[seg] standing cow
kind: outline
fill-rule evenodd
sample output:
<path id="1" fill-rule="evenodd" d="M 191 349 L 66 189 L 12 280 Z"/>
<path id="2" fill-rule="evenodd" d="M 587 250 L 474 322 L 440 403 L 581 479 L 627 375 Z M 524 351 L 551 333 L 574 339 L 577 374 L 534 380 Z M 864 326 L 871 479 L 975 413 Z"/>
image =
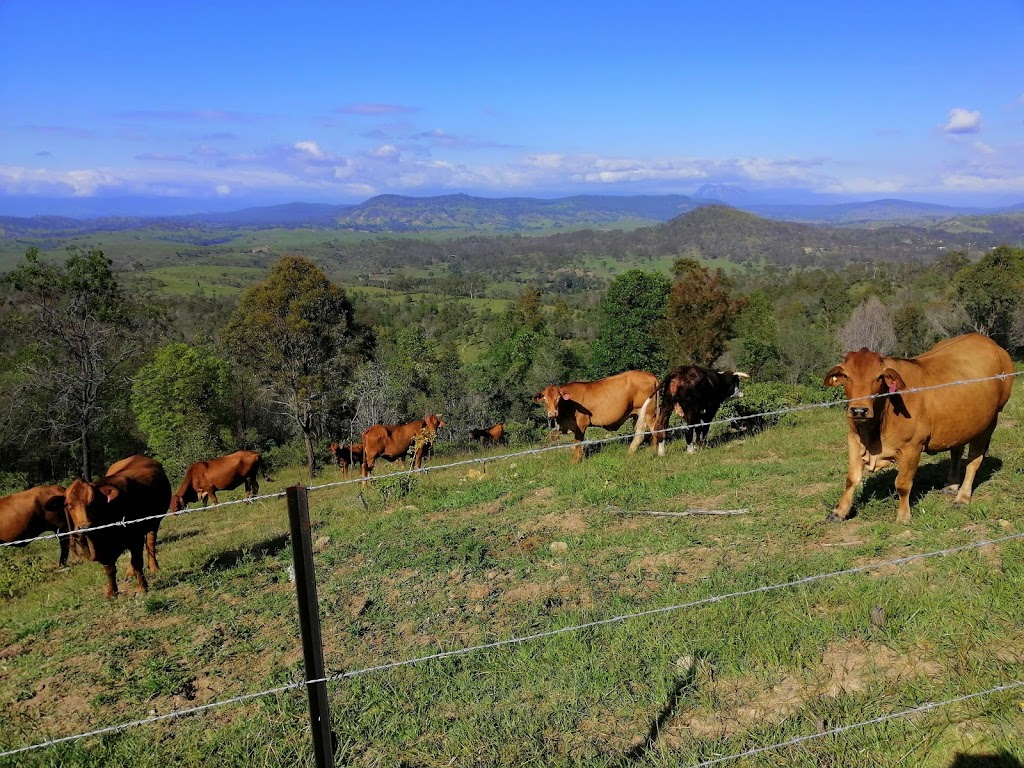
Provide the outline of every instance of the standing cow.
<path id="1" fill-rule="evenodd" d="M 848 474 L 844 493 L 827 520 L 845 520 L 851 512 L 854 495 L 864 473 L 895 465 L 899 466 L 895 484 L 899 499 L 897 522 L 911 521 L 909 497 L 922 452 L 932 454 L 950 450 L 950 464 L 945 491 L 956 494 L 955 504 L 967 504 L 971 498 L 975 476 L 985 456 L 1000 412 L 1011 395 L 1014 367 L 1008 353 L 989 338 L 978 334 L 969 334 L 940 342 L 923 354 L 910 360 L 885 357 L 866 348 L 846 354 L 842 363 L 832 368 L 824 377 L 825 386 L 843 385 L 847 401 L 848 445 Z M 953 385 L 917 392 L 909 390 L 985 377 L 988 381 Z M 969 446 L 965 476 L 960 484 L 961 459 L 964 447 Z"/>
<path id="2" fill-rule="evenodd" d="M 596 381 L 576 382 L 559 385 L 550 385 L 533 396 L 533 402 L 545 406 L 548 418 L 556 420 L 559 429 L 563 434 L 571 432 L 575 438 L 576 446 L 573 452 L 572 463 L 579 462 L 583 457 L 583 442 L 588 426 L 602 427 L 611 431 L 617 430 L 630 418 L 634 419 L 634 436 L 629 449 L 631 453 L 636 451 L 643 439 L 645 429 L 654 424 L 649 421 L 649 402 L 657 389 L 658 381 L 654 374 L 646 371 L 632 370 Z"/>
<path id="3" fill-rule="evenodd" d="M 232 490 L 245 483 L 245 499 L 254 496 L 259 492 L 258 474 L 262 472 L 265 478 L 270 480 L 262 461 L 260 454 L 254 451 L 242 450 L 219 458 L 193 463 L 187 470 L 181 485 L 171 501 L 171 512 L 179 512 L 192 502 L 201 501 L 214 504 L 218 503 L 216 490 Z"/>
<path id="4" fill-rule="evenodd" d="M 471 440 L 479 440 L 481 444 L 499 445 L 504 439 L 504 423 L 502 422 L 485 429 L 478 429 L 474 428 L 470 430 L 470 436 Z"/>
<path id="5" fill-rule="evenodd" d="M 362 461 L 362 477 L 367 478 L 372 471 L 377 458 L 383 458 L 391 462 L 398 460 L 404 461 L 409 448 L 415 444 L 413 466 L 418 469 L 422 466 L 423 456 L 430 451 L 438 430 L 446 426 L 440 415 L 428 414 L 425 418 L 401 425 L 373 425 L 362 433 L 363 456 Z"/>
<path id="6" fill-rule="evenodd" d="M 0 542 L 8 543 L 32 538 L 46 531 L 67 532 L 68 528 L 64 507 L 65 501 L 65 489 L 58 485 L 49 485 L 36 487 L 0 498 Z M 63 567 L 67 564 L 69 548 L 68 538 L 62 535 L 58 540 L 60 548 L 59 566 Z"/>
<path id="7" fill-rule="evenodd" d="M 660 383 L 656 418 L 652 442 L 661 456 L 665 455 L 666 449 L 664 430 L 668 427 L 669 419 L 673 408 L 687 426 L 684 430 L 688 453 L 693 453 L 697 448 L 705 446 L 710 425 L 722 404 L 728 400 L 743 397 L 740 381 L 750 379 L 749 375 L 743 372 L 719 371 L 696 366 L 681 366 L 672 370 Z"/>
<path id="8" fill-rule="evenodd" d="M 362 444 L 358 443 L 346 445 L 333 442 L 329 446 L 329 451 L 334 461 L 342 472 L 344 477 L 348 476 L 350 466 L 361 465 L 363 457 L 363 448 Z"/>
<path id="9" fill-rule="evenodd" d="M 77 478 L 67 489 L 65 495 L 65 510 L 74 532 L 72 542 L 80 557 L 101 563 L 107 576 L 106 597 L 117 596 L 116 559 L 127 549 L 130 554 L 130 574 L 134 572 L 139 592 L 146 592 L 148 585 L 143 569 L 143 549 L 146 553 L 151 574 L 157 572 L 156 537 L 158 528 L 171 500 L 171 486 L 161 465 L 150 457 L 136 455 L 112 464 L 105 476 L 93 482 Z M 92 528 L 115 523 L 119 524 L 92 532 Z"/>

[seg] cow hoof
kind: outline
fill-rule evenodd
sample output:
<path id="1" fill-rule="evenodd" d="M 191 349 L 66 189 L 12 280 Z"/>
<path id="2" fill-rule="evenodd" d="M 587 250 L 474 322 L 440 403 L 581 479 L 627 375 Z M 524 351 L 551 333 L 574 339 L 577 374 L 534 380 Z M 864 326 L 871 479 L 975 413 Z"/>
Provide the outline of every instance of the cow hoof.
<path id="1" fill-rule="evenodd" d="M 827 523 L 831 523 L 840 522 L 846 518 L 840 517 L 834 510 L 826 516 L 825 521 Z"/>
<path id="2" fill-rule="evenodd" d="M 959 493 L 959 485 L 950 485 L 943 488 L 941 492 L 945 495 L 949 495 L 954 496 Z"/>

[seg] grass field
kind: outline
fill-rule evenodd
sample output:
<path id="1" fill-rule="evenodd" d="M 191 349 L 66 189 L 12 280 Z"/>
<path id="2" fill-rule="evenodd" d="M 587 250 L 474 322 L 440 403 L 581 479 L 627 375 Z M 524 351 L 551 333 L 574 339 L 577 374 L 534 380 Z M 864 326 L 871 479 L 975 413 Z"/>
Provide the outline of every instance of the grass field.
<path id="1" fill-rule="evenodd" d="M 1024 399 L 1018 392 L 1008 405 L 970 506 L 958 508 L 936 490 L 945 476 L 946 458 L 928 457 L 918 473 L 911 525 L 896 525 L 892 471 L 867 480 L 856 517 L 842 524 L 822 523 L 845 479 L 845 427 L 839 410 L 810 411 L 758 435 L 728 439 L 692 456 L 673 443 L 666 458 L 609 445 L 577 466 L 561 451 L 382 481 L 365 493 L 366 509 L 351 485 L 310 494 L 328 675 L 660 608 L 1024 531 Z M 859 573 L 352 677 L 328 685 L 340 764 L 362 766 L 686 766 L 1024 679 L 1024 542 L 1017 540 Z M 146 596 L 103 600 L 101 568 L 89 562 L 58 571 L 54 541 L 0 551 L 0 711 L 0 750 L 301 681 L 303 675 L 284 502 L 271 500 L 168 518 L 161 527 L 161 567 Z M 292 766 L 312 763 L 304 691 L 293 691 L 6 758 L 7 766 Z M 1024 689 L 1016 689 L 730 762 L 738 766 L 1018 766 L 1024 759 Z M 670 518 L 636 512 L 749 508 L 743 516 Z M 296 469 L 278 472 L 264 493 L 304 479 Z M 441 453 L 435 464 L 463 457 Z"/>

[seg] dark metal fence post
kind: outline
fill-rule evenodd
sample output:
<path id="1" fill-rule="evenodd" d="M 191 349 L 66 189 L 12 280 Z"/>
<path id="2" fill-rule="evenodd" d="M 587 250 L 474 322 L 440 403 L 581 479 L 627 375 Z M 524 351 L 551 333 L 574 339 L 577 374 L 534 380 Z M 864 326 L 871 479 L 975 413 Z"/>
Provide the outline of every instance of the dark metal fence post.
<path id="1" fill-rule="evenodd" d="M 291 529 L 296 591 L 304 656 L 305 679 L 322 681 L 307 685 L 307 691 L 314 750 L 317 768 L 334 768 L 334 759 L 329 708 L 326 685 L 320 622 L 312 548 L 307 489 L 301 485 L 286 488 L 286 496 Z"/>

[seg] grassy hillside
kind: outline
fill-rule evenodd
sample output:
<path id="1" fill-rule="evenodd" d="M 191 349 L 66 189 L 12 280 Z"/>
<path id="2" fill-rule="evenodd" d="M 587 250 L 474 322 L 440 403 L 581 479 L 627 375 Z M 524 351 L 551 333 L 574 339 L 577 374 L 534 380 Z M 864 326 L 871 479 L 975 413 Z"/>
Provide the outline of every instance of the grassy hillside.
<path id="1" fill-rule="evenodd" d="M 383 481 L 365 493 L 365 509 L 350 485 L 311 495 L 327 671 L 334 674 L 654 609 L 1024 531 L 1024 401 L 1019 391 L 1008 405 L 970 507 L 958 508 L 936 491 L 945 476 L 945 458 L 926 458 L 918 475 L 911 525 L 896 525 L 891 471 L 868 480 L 857 517 L 840 525 L 821 522 L 842 491 L 846 463 L 843 416 L 838 410 L 812 411 L 754 437 L 728 438 L 693 456 L 674 443 L 665 459 L 610 445 L 575 467 L 561 451 Z M 364 766 L 682 766 L 1024 679 L 1024 543 L 1016 541 L 691 608 L 666 612 L 455 657 L 364 674 L 329 684 L 340 764 Z M 1 749 L 264 690 L 303 679 L 284 504 L 275 499 L 170 518 L 161 526 L 161 569 L 146 597 L 101 598 L 102 570 L 89 562 L 58 571 L 53 541 L 0 552 Z M 273 695 L 191 716 L 0 760 L 7 766 L 279 766 L 311 763 L 304 692 Z M 735 762 L 744 766 L 950 766 L 956 753 L 1024 758 L 1024 694 L 1018 689 Z M 624 513 L 748 507 L 745 516 L 676 518 Z M 298 469 L 281 472 L 263 493 L 303 479 Z M 462 457 L 441 453 L 435 464 Z"/>

